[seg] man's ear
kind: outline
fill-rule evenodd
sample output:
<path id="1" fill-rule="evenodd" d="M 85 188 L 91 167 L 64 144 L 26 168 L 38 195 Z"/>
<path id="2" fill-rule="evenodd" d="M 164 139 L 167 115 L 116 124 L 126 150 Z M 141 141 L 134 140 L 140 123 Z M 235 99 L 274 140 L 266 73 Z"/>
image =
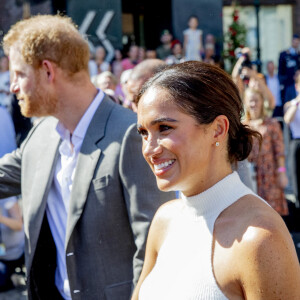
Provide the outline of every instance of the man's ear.
<path id="1" fill-rule="evenodd" d="M 226 139 L 229 128 L 229 122 L 228 118 L 224 115 L 220 115 L 216 117 L 213 123 L 214 129 L 214 138 L 216 142 L 221 142 L 225 140 Z"/>
<path id="2" fill-rule="evenodd" d="M 42 62 L 42 66 L 41 68 L 43 72 L 44 77 L 47 81 L 49 83 L 53 82 L 53 81 L 55 77 L 55 68 L 54 63 L 48 60 L 43 60 Z"/>

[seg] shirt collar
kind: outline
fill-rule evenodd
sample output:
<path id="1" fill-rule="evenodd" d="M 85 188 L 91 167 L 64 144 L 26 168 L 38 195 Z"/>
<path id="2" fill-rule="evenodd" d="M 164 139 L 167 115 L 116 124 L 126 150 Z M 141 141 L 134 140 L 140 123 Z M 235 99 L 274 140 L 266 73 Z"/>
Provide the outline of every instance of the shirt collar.
<path id="1" fill-rule="evenodd" d="M 73 145 L 76 149 L 78 145 L 80 147 L 83 140 L 90 123 L 98 107 L 102 101 L 104 97 L 104 92 L 99 89 L 98 88 L 98 93 L 89 106 L 80 120 L 75 129 L 71 137 L 70 131 L 66 129 L 61 122 L 58 122 L 56 129 L 62 140 L 64 140 L 68 141 L 73 144 Z"/>

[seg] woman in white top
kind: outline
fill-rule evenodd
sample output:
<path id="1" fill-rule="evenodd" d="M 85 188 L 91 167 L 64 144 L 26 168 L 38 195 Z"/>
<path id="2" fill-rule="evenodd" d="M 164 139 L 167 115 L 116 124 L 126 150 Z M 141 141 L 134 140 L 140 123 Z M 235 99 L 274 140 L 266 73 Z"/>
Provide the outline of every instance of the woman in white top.
<path id="1" fill-rule="evenodd" d="M 156 177 L 158 186 L 162 191 L 180 190 L 183 198 L 168 202 L 159 209 L 154 218 L 149 233 L 143 270 L 132 298 L 141 300 L 230 299 L 300 299 L 300 269 L 293 242 L 285 225 L 280 216 L 268 205 L 241 182 L 237 173 L 232 171 L 231 164 L 246 158 L 251 150 L 253 138 L 260 138 L 259 134 L 241 123 L 243 107 L 237 88 L 228 75 L 218 67 L 199 62 L 187 62 L 168 67 L 154 76 L 142 89 L 139 96 L 138 113 L 138 129 L 143 139 L 143 154 Z"/>

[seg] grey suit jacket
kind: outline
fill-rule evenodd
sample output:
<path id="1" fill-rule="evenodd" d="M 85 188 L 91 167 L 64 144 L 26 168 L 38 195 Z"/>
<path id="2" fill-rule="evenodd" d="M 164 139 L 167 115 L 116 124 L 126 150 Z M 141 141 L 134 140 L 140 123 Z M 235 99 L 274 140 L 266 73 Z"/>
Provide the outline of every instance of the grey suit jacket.
<path id="1" fill-rule="evenodd" d="M 141 155 L 141 140 L 136 131 L 136 114 L 112 102 L 109 98 L 105 97 L 94 115 L 83 142 L 77 162 L 70 203 L 65 246 L 67 268 L 72 297 L 72 299 L 129 299 L 133 281 L 137 281 L 143 263 L 145 243 L 149 225 L 156 210 L 162 203 L 175 197 L 173 193 L 163 193 L 158 191 L 154 176 Z M 55 258 L 55 248 L 45 213 L 48 195 L 53 179 L 54 169 L 58 156 L 58 149 L 60 138 L 55 129 L 58 121 L 50 117 L 43 120 L 32 130 L 20 149 L 3 157 L 0 161 L 0 198 L 22 193 L 24 226 L 26 238 L 25 254 L 28 277 L 29 297 L 33 299 L 51 299 L 55 298 L 47 286 L 54 284 Z"/>

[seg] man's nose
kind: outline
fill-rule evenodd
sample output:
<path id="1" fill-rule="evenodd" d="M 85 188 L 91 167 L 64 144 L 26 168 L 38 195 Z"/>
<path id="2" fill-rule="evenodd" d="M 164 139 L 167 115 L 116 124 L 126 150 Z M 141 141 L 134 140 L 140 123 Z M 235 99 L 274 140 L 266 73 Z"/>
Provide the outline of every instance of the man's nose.
<path id="1" fill-rule="evenodd" d="M 12 82 L 10 86 L 10 92 L 13 93 L 18 93 L 19 89 L 19 86 L 17 82 Z"/>

